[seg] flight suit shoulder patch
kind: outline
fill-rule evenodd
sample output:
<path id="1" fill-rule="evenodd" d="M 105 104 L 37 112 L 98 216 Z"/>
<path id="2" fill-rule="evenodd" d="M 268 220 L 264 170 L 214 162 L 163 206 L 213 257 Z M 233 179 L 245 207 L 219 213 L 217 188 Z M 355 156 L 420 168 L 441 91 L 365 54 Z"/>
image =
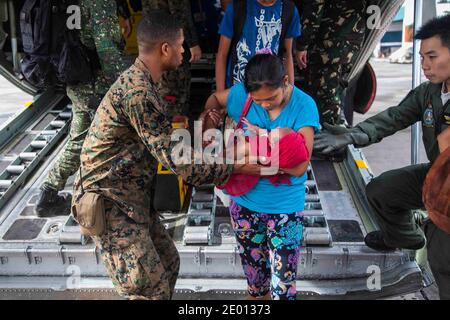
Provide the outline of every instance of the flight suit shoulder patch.
<path id="1" fill-rule="evenodd" d="M 434 127 L 434 115 L 432 105 L 430 104 L 425 110 L 423 116 L 423 126 L 426 127 Z"/>

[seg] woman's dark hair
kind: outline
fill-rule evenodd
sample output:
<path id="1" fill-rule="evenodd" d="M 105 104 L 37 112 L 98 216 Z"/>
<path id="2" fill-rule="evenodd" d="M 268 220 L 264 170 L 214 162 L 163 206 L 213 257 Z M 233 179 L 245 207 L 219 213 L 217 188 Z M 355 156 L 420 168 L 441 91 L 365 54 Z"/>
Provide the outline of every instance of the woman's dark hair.
<path id="1" fill-rule="evenodd" d="M 253 92 L 259 90 L 261 87 L 266 86 L 275 89 L 282 87 L 284 83 L 284 79 L 286 74 L 284 66 L 280 58 L 272 54 L 258 54 L 252 57 L 245 68 L 244 85 L 247 92 Z"/>

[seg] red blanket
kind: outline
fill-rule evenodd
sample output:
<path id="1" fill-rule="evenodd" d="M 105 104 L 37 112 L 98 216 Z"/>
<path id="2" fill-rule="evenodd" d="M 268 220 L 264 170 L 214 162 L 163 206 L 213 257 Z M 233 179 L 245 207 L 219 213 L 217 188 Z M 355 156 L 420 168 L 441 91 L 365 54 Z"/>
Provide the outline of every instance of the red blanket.
<path id="1" fill-rule="evenodd" d="M 266 140 L 268 145 L 267 148 L 270 162 L 267 166 L 289 169 L 296 167 L 309 159 L 309 154 L 304 137 L 301 133 L 296 132 L 292 132 L 280 138 L 280 140 L 271 147 L 268 140 Z M 286 174 L 279 174 L 265 177 L 243 174 L 232 174 L 226 184 L 222 186 L 218 186 L 219 189 L 224 189 L 230 196 L 240 196 L 252 190 L 261 177 L 267 179 L 274 185 L 285 184 L 291 184 L 290 175 Z M 258 155 L 258 146 L 250 138 L 250 151 L 252 155 Z M 262 139 L 255 139 L 261 142 Z"/>

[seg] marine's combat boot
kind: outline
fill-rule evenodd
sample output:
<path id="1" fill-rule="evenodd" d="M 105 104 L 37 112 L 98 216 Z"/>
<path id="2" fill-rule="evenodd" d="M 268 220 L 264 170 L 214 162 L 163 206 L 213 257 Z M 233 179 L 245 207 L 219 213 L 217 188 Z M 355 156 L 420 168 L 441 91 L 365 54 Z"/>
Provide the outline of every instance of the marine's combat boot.
<path id="1" fill-rule="evenodd" d="M 39 217 L 47 217 L 61 215 L 69 215 L 70 211 L 72 196 L 69 194 L 65 194 L 59 195 L 56 190 L 44 184 L 41 188 L 41 192 L 37 201 L 34 209 L 34 213 Z"/>

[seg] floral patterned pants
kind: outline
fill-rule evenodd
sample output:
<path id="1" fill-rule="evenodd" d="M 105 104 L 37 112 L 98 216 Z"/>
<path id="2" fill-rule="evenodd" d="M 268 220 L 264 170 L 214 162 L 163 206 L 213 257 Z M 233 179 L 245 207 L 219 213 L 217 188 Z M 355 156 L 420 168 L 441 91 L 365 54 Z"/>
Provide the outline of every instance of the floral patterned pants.
<path id="1" fill-rule="evenodd" d="M 230 206 L 231 218 L 239 249 L 242 264 L 248 283 L 248 293 L 253 297 L 262 297 L 270 292 L 273 300 L 296 300 L 296 279 L 297 269 L 303 232 L 303 212 L 297 212 L 286 214 L 270 214 L 255 212 L 241 206 L 232 200 Z"/>

